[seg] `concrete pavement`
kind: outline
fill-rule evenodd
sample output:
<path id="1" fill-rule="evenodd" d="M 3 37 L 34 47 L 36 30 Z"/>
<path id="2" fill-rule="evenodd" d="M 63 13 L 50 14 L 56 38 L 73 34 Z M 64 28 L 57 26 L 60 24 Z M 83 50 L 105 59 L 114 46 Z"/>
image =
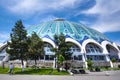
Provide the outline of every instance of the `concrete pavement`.
<path id="1" fill-rule="evenodd" d="M 107 71 L 101 72 L 90 72 L 87 74 L 78 74 L 73 76 L 67 75 L 68 76 L 64 75 L 66 76 L 62 75 L 64 76 L 58 75 L 12 75 L 4 74 L 0 74 L 0 80 L 120 80 L 120 70 L 118 71 L 109 71 L 105 72 Z"/>

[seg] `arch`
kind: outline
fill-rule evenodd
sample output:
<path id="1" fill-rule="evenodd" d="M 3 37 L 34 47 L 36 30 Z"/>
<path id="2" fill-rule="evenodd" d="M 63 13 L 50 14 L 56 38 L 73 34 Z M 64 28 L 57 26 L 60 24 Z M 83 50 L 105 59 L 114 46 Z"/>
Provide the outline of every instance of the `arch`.
<path id="1" fill-rule="evenodd" d="M 47 42 L 50 43 L 55 49 L 55 45 L 54 41 L 53 41 L 50 39 L 46 38 L 42 38 L 43 42 Z"/>
<path id="2" fill-rule="evenodd" d="M 116 44 L 117 43 L 113 43 L 113 45 L 120 53 L 120 50 Z"/>
<path id="3" fill-rule="evenodd" d="M 70 38 L 66 38 L 66 42 L 69 42 L 73 44 L 74 45 L 70 48 L 70 52 L 71 50 L 73 52 L 72 59 L 75 60 L 80 61 L 84 61 L 83 58 L 82 49 L 80 48 L 82 48 L 80 44 L 80 43 L 77 42 L 77 41 Z"/>
<path id="4" fill-rule="evenodd" d="M 82 51 L 83 53 L 82 47 L 79 42 L 78 42 L 75 40 L 70 38 L 66 38 L 65 40 L 66 42 L 70 42 L 76 45 L 80 48 L 82 54 Z"/>
<path id="5" fill-rule="evenodd" d="M 86 46 L 88 43 L 92 43 L 99 47 L 102 51 L 103 53 L 103 48 L 99 43 L 92 39 L 88 39 L 86 40 L 82 43 L 82 47 L 84 51 L 85 54 L 86 52 Z"/>
<path id="6" fill-rule="evenodd" d="M 106 60 L 106 58 L 104 54 L 102 52 L 104 51 L 100 48 L 102 47 L 100 47 L 96 44 L 91 42 L 87 44 L 86 45 L 85 49 L 86 53 L 86 56 L 87 58 L 92 60 L 93 61 L 101 61 Z"/>
<path id="7" fill-rule="evenodd" d="M 103 48 L 103 53 L 108 54 L 109 54 L 106 48 L 106 46 L 107 44 L 112 45 L 111 42 L 107 41 L 103 41 L 101 44 L 101 45 Z"/>
<path id="8" fill-rule="evenodd" d="M 73 43 L 72 44 L 71 49 L 70 47 L 71 52 L 79 52 L 80 54 L 81 50 L 78 46 L 79 45 L 77 45 Z M 71 43 L 70 41 L 69 43 Z"/>
<path id="9" fill-rule="evenodd" d="M 120 46 L 117 46 L 119 50 L 120 50 Z"/>
<path id="10" fill-rule="evenodd" d="M 9 59 L 9 54 L 7 54 L 6 50 L 5 50 L 7 46 L 7 42 L 3 43 L 0 45 L 0 61 L 8 61 Z"/>
<path id="11" fill-rule="evenodd" d="M 50 43 L 46 42 L 44 42 L 44 47 L 52 48 L 53 47 Z"/>
<path id="12" fill-rule="evenodd" d="M 107 52 L 108 50 L 108 54 L 110 58 L 110 59 L 115 58 L 117 61 L 119 58 L 119 54 L 118 56 L 119 51 L 112 45 L 111 44 L 107 44 L 106 46 Z"/>
<path id="13" fill-rule="evenodd" d="M 85 48 L 86 54 L 92 53 L 96 53 L 94 54 L 99 53 L 97 54 L 101 53 L 102 53 L 102 49 L 97 45 L 94 43 L 91 42 L 85 45 L 87 46 Z"/>
<path id="14" fill-rule="evenodd" d="M 54 47 L 49 43 L 48 42 L 44 42 L 44 49 L 47 55 L 48 54 L 53 54 L 53 53 L 50 49 Z"/>
<path id="15" fill-rule="evenodd" d="M 103 41 L 101 44 L 104 49 L 104 51 L 102 52 L 109 54 L 108 49 L 107 51 L 106 45 L 110 45 L 113 46 L 119 53 L 119 49 L 115 43 L 112 43 L 108 41 Z"/>
<path id="16" fill-rule="evenodd" d="M 65 42 L 68 43 L 72 43 L 72 46 L 71 46 L 69 51 L 73 53 L 73 55 L 77 55 L 81 54 L 81 50 L 78 45 L 74 44 L 76 43 L 69 42 Z"/>
<path id="17" fill-rule="evenodd" d="M 44 58 L 44 60 L 54 60 L 54 55 L 56 54 L 49 49 L 53 48 L 52 44 L 48 43 L 49 42 L 44 41 L 44 47 L 45 55 L 40 57 Z"/>
<path id="18" fill-rule="evenodd" d="M 97 42 L 96 41 L 91 39 L 89 39 L 85 40 L 82 44 L 82 48 L 83 47 L 86 58 L 87 59 L 91 59 L 93 61 L 105 61 L 106 59 L 104 52 L 103 54 L 103 49 L 101 45 Z"/>

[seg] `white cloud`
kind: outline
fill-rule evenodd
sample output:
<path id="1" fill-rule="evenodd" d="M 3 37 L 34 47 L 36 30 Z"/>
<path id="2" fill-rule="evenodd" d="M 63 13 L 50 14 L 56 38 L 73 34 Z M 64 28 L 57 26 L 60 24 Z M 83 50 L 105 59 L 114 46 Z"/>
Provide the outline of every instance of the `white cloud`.
<path id="1" fill-rule="evenodd" d="M 87 21 L 80 21 L 82 20 L 78 21 L 86 26 L 91 25 L 91 23 Z"/>
<path id="2" fill-rule="evenodd" d="M 120 12 L 120 5 L 119 7 L 120 0 L 114 1 L 116 0 L 96 0 L 96 5 L 93 7 L 87 10 L 82 12 L 83 13 L 87 14 L 87 15 L 91 14 L 89 15 L 93 14 L 93 15 L 97 14 L 98 16 L 98 18 L 95 24 L 91 26 L 95 29 L 96 29 L 101 32 L 107 32 L 120 31 L 120 14 L 119 16 Z"/>
<path id="3" fill-rule="evenodd" d="M 1 32 L 0 35 L 0 43 L 2 43 L 8 40 L 9 38 L 10 33 L 9 35 L 9 33 Z"/>
<path id="4" fill-rule="evenodd" d="M 7 5 L 7 9 L 12 12 L 15 13 L 23 15 L 27 14 L 30 15 L 28 14 L 33 14 L 39 12 L 37 13 L 42 13 L 54 10 L 59 10 L 63 9 L 67 7 L 68 8 L 75 6 L 75 2 L 78 0 L 21 0 L 17 1 L 14 0 L 10 1 L 10 3 L 6 3 Z M 79 0 L 81 1 L 83 0 Z"/>
<path id="5" fill-rule="evenodd" d="M 102 22 L 98 22 L 91 26 L 93 28 L 99 31 L 104 33 L 105 32 L 111 32 L 120 31 L 120 25 L 119 21 L 111 23 L 107 22 L 106 22 L 100 21 Z"/>

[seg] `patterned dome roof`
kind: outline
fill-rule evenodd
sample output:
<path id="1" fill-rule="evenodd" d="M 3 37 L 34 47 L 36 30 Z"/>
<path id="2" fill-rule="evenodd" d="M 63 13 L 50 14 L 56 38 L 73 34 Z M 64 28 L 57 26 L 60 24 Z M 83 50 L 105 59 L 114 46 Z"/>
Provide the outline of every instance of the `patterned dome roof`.
<path id="1" fill-rule="evenodd" d="M 53 37 L 56 33 L 58 36 L 61 32 L 62 33 L 64 34 L 66 38 L 71 38 L 79 42 L 80 43 L 82 43 L 84 40 L 89 39 L 93 39 L 98 42 L 101 42 L 108 39 L 101 33 L 95 30 L 85 26 L 86 25 L 80 24 L 82 23 L 78 23 L 62 20 L 64 19 L 55 19 L 57 20 L 42 23 L 32 26 L 27 29 L 28 36 L 29 36 L 34 32 L 38 33 L 37 34 L 40 38 L 44 38 L 44 37 L 48 38 L 52 40 L 54 40 L 54 37 Z"/>

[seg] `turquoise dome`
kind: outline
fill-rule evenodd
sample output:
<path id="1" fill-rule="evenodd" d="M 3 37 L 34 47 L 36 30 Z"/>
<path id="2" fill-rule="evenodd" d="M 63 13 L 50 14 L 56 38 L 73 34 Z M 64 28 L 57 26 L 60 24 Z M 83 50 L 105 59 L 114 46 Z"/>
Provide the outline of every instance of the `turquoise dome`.
<path id="1" fill-rule="evenodd" d="M 29 36 L 34 32 L 38 33 L 37 34 L 40 38 L 44 38 L 45 37 L 50 39 L 54 41 L 54 37 L 53 37 L 56 33 L 58 36 L 61 32 L 62 33 L 64 34 L 66 38 L 71 38 L 77 41 L 82 44 L 83 41 L 87 39 L 92 39 L 100 43 L 101 42 L 105 40 L 107 40 L 107 38 L 101 33 L 95 30 L 85 26 L 86 25 L 84 25 L 80 23 L 72 22 L 61 19 L 55 19 L 57 20 L 45 22 L 32 26 L 27 29 L 28 36 Z"/>

